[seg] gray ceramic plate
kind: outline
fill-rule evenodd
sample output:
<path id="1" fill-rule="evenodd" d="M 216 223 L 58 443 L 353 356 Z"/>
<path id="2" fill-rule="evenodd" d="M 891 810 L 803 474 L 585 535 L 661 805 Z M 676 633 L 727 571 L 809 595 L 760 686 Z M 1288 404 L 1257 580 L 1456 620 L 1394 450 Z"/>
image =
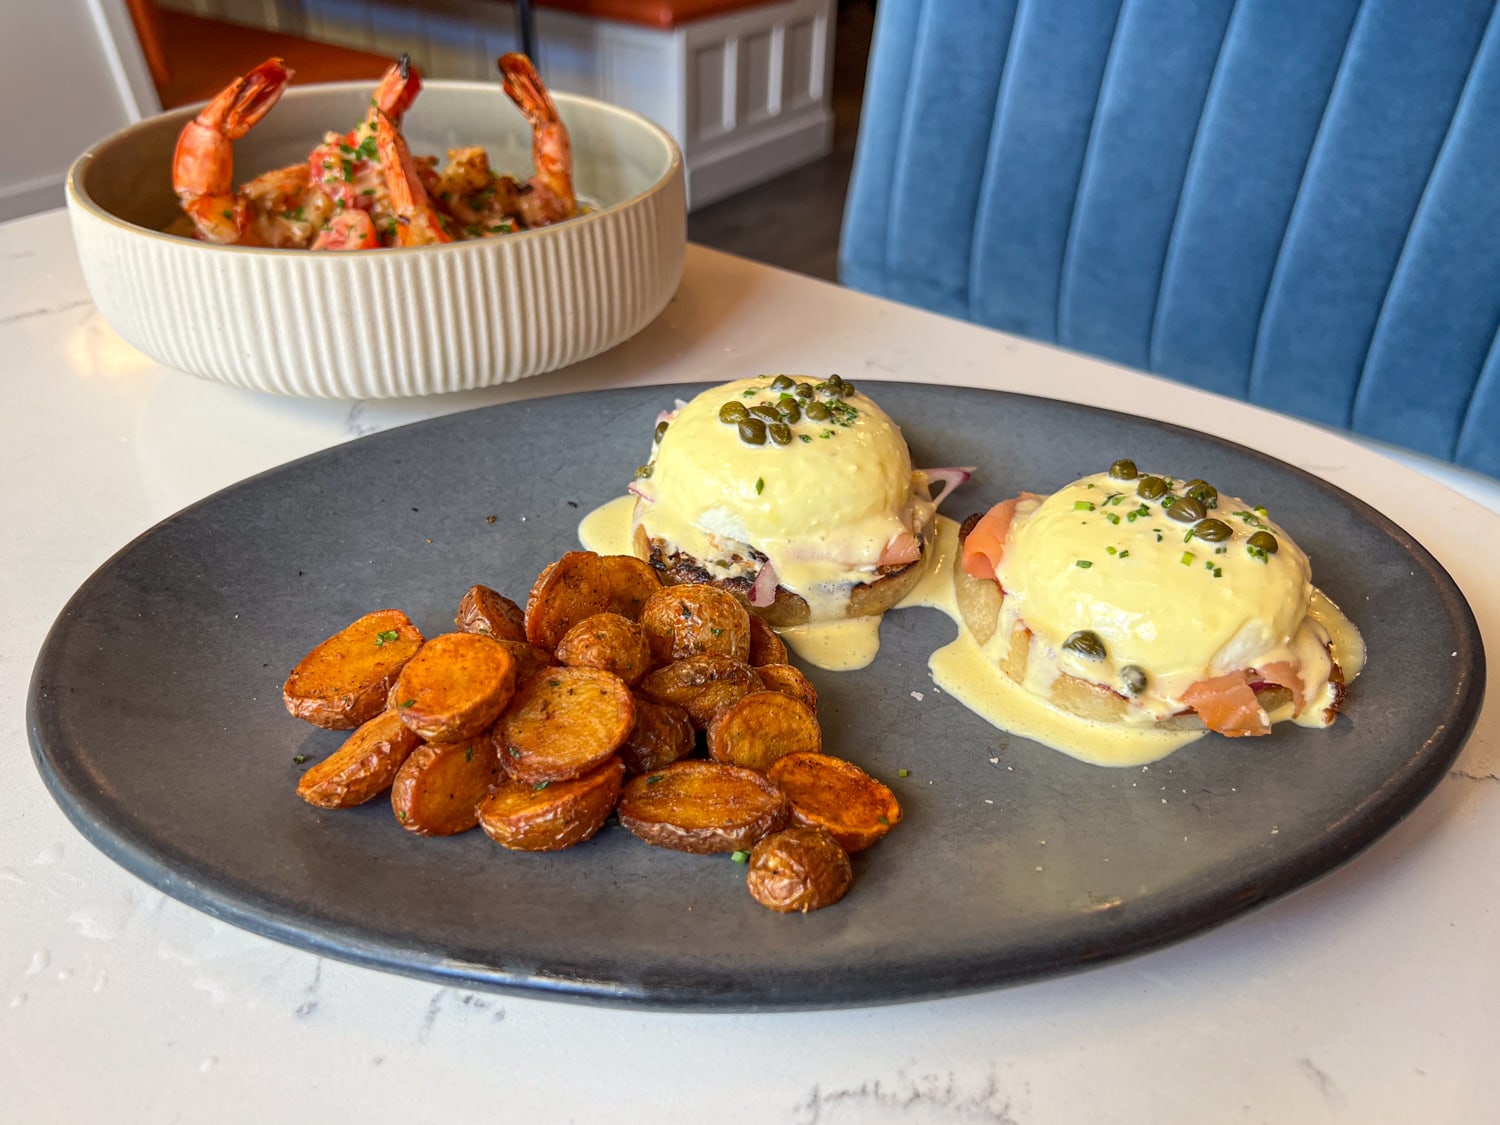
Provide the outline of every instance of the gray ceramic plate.
<path id="1" fill-rule="evenodd" d="M 1149 769 L 1098 769 L 993 729 L 932 688 L 925 657 L 952 637 L 952 625 L 932 610 L 903 611 L 886 619 L 879 661 L 857 674 L 814 674 L 829 751 L 852 758 L 895 786 L 907 816 L 893 836 L 856 859 L 856 884 L 840 905 L 806 916 L 773 915 L 748 898 L 740 864 L 649 848 L 614 824 L 589 843 L 552 856 L 508 854 L 479 833 L 427 840 L 402 832 L 384 800 L 344 813 L 315 810 L 296 798 L 297 756 L 323 757 L 342 738 L 288 718 L 278 694 L 286 672 L 316 642 L 372 608 L 402 606 L 427 633 L 447 630 L 462 591 L 480 581 L 522 600 L 538 569 L 575 545 L 578 517 L 619 493 L 646 452 L 657 412 L 687 388 L 646 388 L 531 401 L 438 418 L 336 447 L 234 486 L 162 522 L 103 565 L 66 606 L 40 652 L 29 698 L 29 728 L 38 767 L 60 805 L 86 837 L 137 876 L 197 908 L 261 934 L 344 960 L 464 986 L 515 989 L 558 998 L 699 1009 L 805 1008 L 888 1002 L 974 990 L 1075 970 L 1163 945 L 1214 925 L 1332 869 L 1397 822 L 1439 781 L 1469 731 L 1482 697 L 1484 658 L 1474 617 L 1450 578 L 1421 546 L 1363 503 L 1287 465 L 1182 429 L 1072 405 L 996 393 L 882 384 L 877 398 L 903 425 L 918 464 L 980 466 L 950 507 L 960 517 L 1023 489 L 1049 490 L 1123 455 L 1268 504 L 1311 554 L 1323 587 L 1363 628 L 1371 658 L 1345 713 L 1329 731 L 1282 728 L 1266 740 L 1205 739 Z"/>

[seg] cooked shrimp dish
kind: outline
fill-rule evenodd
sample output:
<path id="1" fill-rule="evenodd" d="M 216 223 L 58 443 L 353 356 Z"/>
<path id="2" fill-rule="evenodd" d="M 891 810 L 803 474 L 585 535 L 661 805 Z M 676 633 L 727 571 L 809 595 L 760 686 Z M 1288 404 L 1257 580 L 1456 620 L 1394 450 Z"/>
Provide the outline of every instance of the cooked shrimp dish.
<path id="1" fill-rule="evenodd" d="M 366 115 L 345 132 L 329 131 L 304 161 L 262 174 L 235 187 L 233 146 L 271 112 L 294 75 L 280 58 L 272 58 L 225 86 L 182 130 L 174 153 L 171 178 L 184 215 L 168 232 L 224 245 L 321 250 L 358 250 L 481 239 L 557 223 L 580 213 L 573 186 L 571 146 L 567 129 L 529 58 L 513 52 L 498 59 L 503 89 L 531 125 L 534 174 L 526 183 L 494 170 L 483 147 L 451 149 L 443 166 L 436 156 L 414 156 L 400 128 L 423 83 L 416 68 L 404 54 L 379 80 Z"/>

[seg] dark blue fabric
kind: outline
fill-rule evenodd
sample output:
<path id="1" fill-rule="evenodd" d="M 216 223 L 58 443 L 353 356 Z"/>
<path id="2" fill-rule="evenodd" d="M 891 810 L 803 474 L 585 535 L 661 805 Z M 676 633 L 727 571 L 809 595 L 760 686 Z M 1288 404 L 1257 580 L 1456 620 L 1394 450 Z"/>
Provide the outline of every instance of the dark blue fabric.
<path id="1" fill-rule="evenodd" d="M 1493 0 L 1000 0 L 881 0 L 841 248 L 841 278 L 853 287 L 1048 341 L 1433 454 L 1500 476 L 1500 29 Z"/>

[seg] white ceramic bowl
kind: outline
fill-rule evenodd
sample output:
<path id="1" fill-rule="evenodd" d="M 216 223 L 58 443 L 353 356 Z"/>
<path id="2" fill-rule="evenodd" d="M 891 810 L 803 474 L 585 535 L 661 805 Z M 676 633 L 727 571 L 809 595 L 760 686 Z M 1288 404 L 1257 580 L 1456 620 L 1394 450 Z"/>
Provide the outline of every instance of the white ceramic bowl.
<path id="1" fill-rule="evenodd" d="M 75 161 L 66 184 L 69 213 L 86 282 L 104 318 L 123 338 L 161 363 L 210 379 L 273 393 L 321 397 L 374 398 L 456 391 L 511 381 L 568 366 L 629 338 L 658 315 L 680 283 L 687 232 L 682 156 L 670 135 L 634 113 L 585 97 L 554 93 L 554 100 L 571 134 L 577 195 L 598 210 L 550 227 L 486 240 L 429 247 L 334 253 L 219 246 L 159 233 L 179 214 L 169 179 L 176 136 L 198 107 L 177 110 L 136 124 L 94 146 Z M 444 155 L 449 147 L 480 144 L 488 150 L 493 168 L 525 179 L 532 173 L 530 129 L 497 83 L 427 82 L 403 126 L 414 153 Z M 369 104 L 370 83 L 295 86 L 235 150 L 235 182 L 299 161 L 330 130 L 348 130 Z"/>

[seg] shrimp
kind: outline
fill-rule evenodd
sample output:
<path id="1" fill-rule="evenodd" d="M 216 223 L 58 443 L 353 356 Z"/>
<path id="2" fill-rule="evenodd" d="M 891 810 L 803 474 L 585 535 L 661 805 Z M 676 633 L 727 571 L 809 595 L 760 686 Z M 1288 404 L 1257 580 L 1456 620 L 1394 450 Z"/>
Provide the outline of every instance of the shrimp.
<path id="1" fill-rule="evenodd" d="M 505 92 L 520 109 L 532 126 L 535 174 L 522 190 L 519 203 L 521 217 L 527 227 L 543 226 L 573 217 L 578 212 L 572 178 L 571 146 L 568 132 L 529 58 L 522 53 L 510 53 L 499 58 L 498 63 Z"/>
<path id="2" fill-rule="evenodd" d="M 395 234 L 397 244 L 404 247 L 454 241 L 448 230 L 448 221 L 433 205 L 405 140 L 390 118 L 382 113 L 377 115 L 376 141 L 389 199 L 390 209 L 396 225 Z"/>
<path id="3" fill-rule="evenodd" d="M 244 242 L 251 238 L 245 197 L 234 190 L 233 167 L 233 143 L 243 137 L 273 108 L 289 84 L 293 73 L 280 58 L 271 58 L 223 88 L 180 133 L 173 157 L 172 172 L 173 186 L 185 213 L 192 219 L 198 238 L 225 245 Z"/>
<path id="4" fill-rule="evenodd" d="M 355 208 L 339 212 L 319 234 L 310 249 L 334 251 L 374 249 L 381 247 L 375 224 L 369 212 Z"/>
<path id="5" fill-rule="evenodd" d="M 328 223 L 334 212 L 334 202 L 311 185 L 306 164 L 300 163 L 266 173 L 244 184 L 239 190 L 238 197 L 244 221 L 242 242 L 251 245 L 279 248 L 305 249 L 310 245 L 320 229 Z"/>
<path id="6" fill-rule="evenodd" d="M 457 221 L 462 237 L 472 239 L 513 232 L 521 228 L 519 219 L 521 187 L 512 177 L 493 173 L 484 148 L 475 146 L 448 150 L 448 163 L 437 177 L 432 189 L 444 210 Z"/>
<path id="7" fill-rule="evenodd" d="M 384 189 L 375 139 L 378 115 L 385 115 L 397 128 L 422 88 L 421 75 L 405 53 L 383 75 L 372 96 L 369 110 L 359 124 L 346 133 L 326 133 L 324 143 L 311 150 L 308 160 L 312 184 L 332 198 L 339 207 L 369 210 L 379 201 Z"/>

